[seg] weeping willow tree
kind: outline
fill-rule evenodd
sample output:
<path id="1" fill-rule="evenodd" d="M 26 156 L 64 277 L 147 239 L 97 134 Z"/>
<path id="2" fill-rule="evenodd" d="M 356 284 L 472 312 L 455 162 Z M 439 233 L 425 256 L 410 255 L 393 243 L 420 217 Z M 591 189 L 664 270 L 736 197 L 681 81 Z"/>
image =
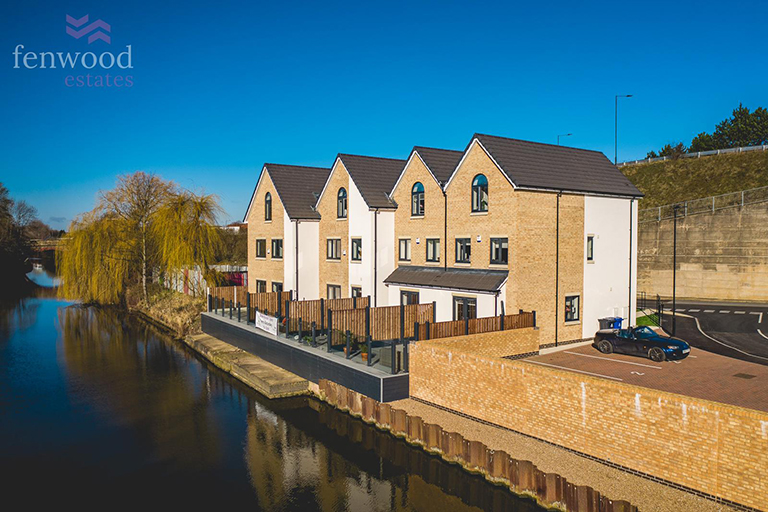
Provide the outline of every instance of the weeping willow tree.
<path id="1" fill-rule="evenodd" d="M 72 225 L 63 249 L 57 253 L 58 266 L 62 282 L 61 293 L 66 296 L 99 303 L 122 303 L 125 299 L 126 292 L 131 285 L 140 285 L 144 300 L 149 301 L 147 283 L 154 269 L 177 271 L 185 267 L 198 266 L 207 269 L 219 244 L 216 220 L 220 210 L 215 196 L 194 194 L 156 176 L 141 172 L 119 177 L 116 188 L 102 194 L 96 208 L 77 219 Z"/>

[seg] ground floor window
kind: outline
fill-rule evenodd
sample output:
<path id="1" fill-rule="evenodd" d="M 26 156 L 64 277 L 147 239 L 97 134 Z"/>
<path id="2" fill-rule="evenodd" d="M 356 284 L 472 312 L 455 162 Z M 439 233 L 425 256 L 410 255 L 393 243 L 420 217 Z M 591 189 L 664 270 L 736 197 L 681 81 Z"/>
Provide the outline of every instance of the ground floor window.
<path id="1" fill-rule="evenodd" d="M 351 241 L 351 261 L 362 261 L 362 238 L 353 238 Z"/>
<path id="2" fill-rule="evenodd" d="M 565 322 L 578 321 L 579 319 L 579 295 L 574 295 L 572 296 L 566 296 L 565 301 Z"/>
<path id="3" fill-rule="evenodd" d="M 440 262 L 440 239 L 426 239 L 426 262 Z"/>
<path id="4" fill-rule="evenodd" d="M 279 282 L 273 282 L 272 285 L 272 292 L 282 292 L 283 290 L 283 284 Z"/>
<path id="5" fill-rule="evenodd" d="M 351 297 L 362 297 L 362 288 L 358 286 L 352 286 L 351 289 Z"/>
<path id="6" fill-rule="evenodd" d="M 256 293 L 263 293 L 267 291 L 267 282 L 264 280 L 256 280 Z"/>
<path id="7" fill-rule="evenodd" d="M 461 297 L 454 297 L 453 302 L 453 320 L 463 320 L 466 318 L 470 319 L 477 318 L 477 301 L 475 298 Z"/>
<path id="8" fill-rule="evenodd" d="M 401 304 L 404 305 L 415 304 L 419 304 L 419 293 L 414 291 L 409 291 L 401 290 Z"/>
<path id="9" fill-rule="evenodd" d="M 327 298 L 330 299 L 336 299 L 341 298 L 341 286 L 337 285 L 329 285 L 331 284 L 327 285 Z"/>

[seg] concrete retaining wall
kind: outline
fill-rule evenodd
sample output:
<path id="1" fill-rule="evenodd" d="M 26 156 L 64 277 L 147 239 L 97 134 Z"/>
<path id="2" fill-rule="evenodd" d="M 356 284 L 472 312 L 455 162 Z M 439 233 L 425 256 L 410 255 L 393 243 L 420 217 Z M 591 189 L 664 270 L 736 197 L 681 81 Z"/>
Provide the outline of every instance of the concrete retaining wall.
<path id="1" fill-rule="evenodd" d="M 677 263 L 677 297 L 746 301 L 768 301 L 768 203 L 759 203 L 678 218 Z M 657 295 L 672 296 L 673 240 L 673 219 L 639 224 L 638 252 L 638 291 L 645 292 L 649 297 Z"/>

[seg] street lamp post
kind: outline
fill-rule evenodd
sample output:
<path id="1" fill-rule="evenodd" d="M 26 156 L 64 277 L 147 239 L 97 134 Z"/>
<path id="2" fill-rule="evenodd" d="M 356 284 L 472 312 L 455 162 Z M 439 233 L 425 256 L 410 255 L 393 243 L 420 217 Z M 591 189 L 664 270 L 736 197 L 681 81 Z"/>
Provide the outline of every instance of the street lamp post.
<path id="1" fill-rule="evenodd" d="M 680 205 L 676 204 L 673 208 L 673 272 L 672 295 L 672 335 L 676 336 L 676 253 L 677 231 L 677 217 Z"/>
<path id="2" fill-rule="evenodd" d="M 570 133 L 566 133 L 568 134 L 561 134 L 557 135 L 557 144 L 559 147 L 560 143 L 560 138 L 563 137 L 571 136 L 574 134 Z"/>
<path id="3" fill-rule="evenodd" d="M 617 163 L 617 152 L 618 130 L 618 98 L 630 98 L 634 95 L 628 94 L 630 95 L 616 95 L 615 98 L 615 148 L 614 165 L 618 164 Z"/>

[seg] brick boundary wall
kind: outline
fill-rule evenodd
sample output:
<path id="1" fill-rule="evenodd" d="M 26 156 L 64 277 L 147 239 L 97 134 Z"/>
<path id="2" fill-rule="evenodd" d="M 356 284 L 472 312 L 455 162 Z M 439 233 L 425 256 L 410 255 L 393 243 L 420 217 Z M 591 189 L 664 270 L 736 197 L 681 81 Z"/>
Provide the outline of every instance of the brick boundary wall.
<path id="1" fill-rule="evenodd" d="M 444 431 L 439 425 L 425 423 L 421 417 L 409 415 L 403 410 L 394 408 L 389 404 L 379 402 L 328 380 L 320 379 L 318 389 L 320 398 L 331 405 L 406 440 L 409 444 L 422 447 L 425 451 L 440 456 L 447 461 L 459 464 L 467 470 L 481 475 L 493 483 L 506 485 L 516 494 L 533 497 L 542 505 L 574 512 L 636 512 L 638 508 L 623 500 L 611 500 L 589 486 L 575 485 L 555 473 L 543 473 L 533 463 L 512 458 L 505 452 L 490 450 L 482 442 L 466 440 L 460 433 Z"/>
<path id="2" fill-rule="evenodd" d="M 708 497 L 745 508 L 759 509 L 768 502 L 768 435 L 768 414 L 761 412 L 559 370 L 541 367 L 526 362 L 488 357 L 461 351 L 428 341 L 416 343 L 411 349 L 410 370 L 411 396 L 489 423 L 513 430 L 630 470 L 697 491 Z"/>
<path id="3" fill-rule="evenodd" d="M 538 328 L 533 327 L 466 335 L 447 338 L 438 338 L 428 341 L 432 344 L 453 350 L 468 351 L 490 357 L 520 357 L 533 354 L 538 354 L 539 348 L 540 332 Z"/>

